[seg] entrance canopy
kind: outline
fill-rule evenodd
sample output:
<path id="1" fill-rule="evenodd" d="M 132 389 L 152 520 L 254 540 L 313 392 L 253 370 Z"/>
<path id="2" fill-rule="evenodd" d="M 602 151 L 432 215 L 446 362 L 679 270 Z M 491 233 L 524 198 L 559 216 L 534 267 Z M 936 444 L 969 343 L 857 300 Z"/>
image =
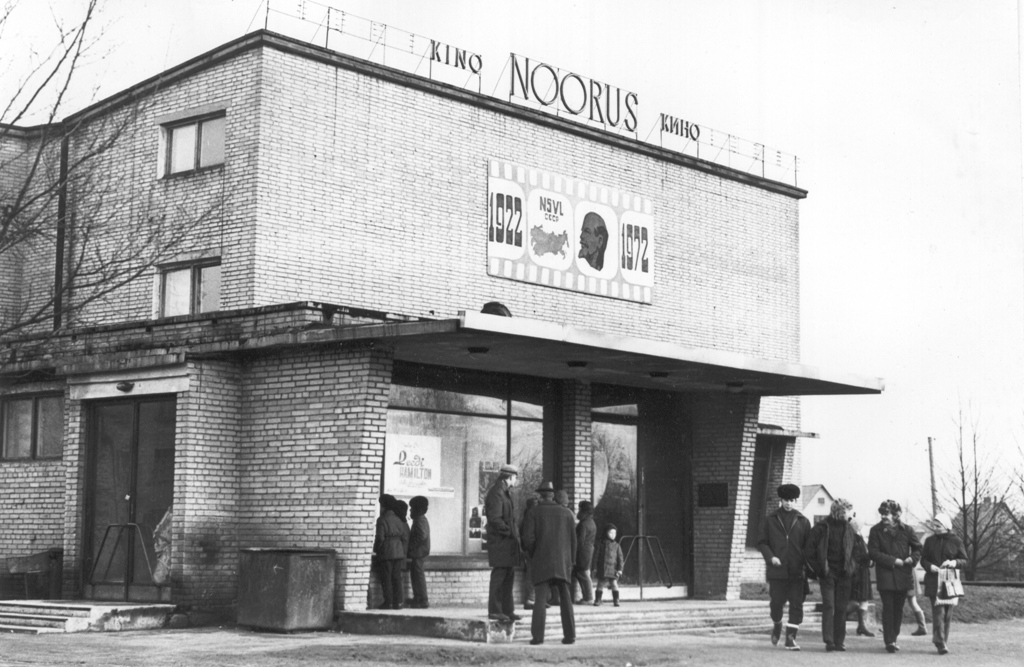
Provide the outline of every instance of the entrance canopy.
<path id="1" fill-rule="evenodd" d="M 690 348 L 676 344 L 597 332 L 571 326 L 522 318 L 461 312 L 458 319 L 372 325 L 359 334 L 350 330 L 345 338 L 384 338 L 396 345 L 395 358 L 401 361 L 551 378 L 588 380 L 592 382 L 681 392 L 685 391 L 749 393 L 768 396 L 851 394 L 878 394 L 885 388 L 882 379 L 830 372 L 802 364 L 762 359 L 726 351 Z"/>

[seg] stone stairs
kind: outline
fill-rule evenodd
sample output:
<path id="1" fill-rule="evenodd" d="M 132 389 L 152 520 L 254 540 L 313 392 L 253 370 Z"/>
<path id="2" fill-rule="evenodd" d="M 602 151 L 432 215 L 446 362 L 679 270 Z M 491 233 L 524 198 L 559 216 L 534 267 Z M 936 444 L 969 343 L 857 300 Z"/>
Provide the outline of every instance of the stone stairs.
<path id="1" fill-rule="evenodd" d="M 174 605 L 160 604 L 143 604 L 48 600 L 39 601 L 15 600 L 11 601 L 0 601 L 0 632 L 37 634 L 100 631 L 118 631 L 138 629 L 154 629 L 166 626 L 174 609 Z"/>

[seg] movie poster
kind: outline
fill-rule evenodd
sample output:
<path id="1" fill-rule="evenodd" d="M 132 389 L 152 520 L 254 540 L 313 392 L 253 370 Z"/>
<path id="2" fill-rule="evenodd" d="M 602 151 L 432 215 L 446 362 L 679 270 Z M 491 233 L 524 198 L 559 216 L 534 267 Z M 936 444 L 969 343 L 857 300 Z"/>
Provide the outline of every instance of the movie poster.
<path id="1" fill-rule="evenodd" d="M 384 492 L 397 497 L 407 497 L 420 496 L 442 498 L 455 498 L 455 488 L 441 485 L 441 438 L 431 436 L 404 434 L 388 434 L 385 445 Z"/>

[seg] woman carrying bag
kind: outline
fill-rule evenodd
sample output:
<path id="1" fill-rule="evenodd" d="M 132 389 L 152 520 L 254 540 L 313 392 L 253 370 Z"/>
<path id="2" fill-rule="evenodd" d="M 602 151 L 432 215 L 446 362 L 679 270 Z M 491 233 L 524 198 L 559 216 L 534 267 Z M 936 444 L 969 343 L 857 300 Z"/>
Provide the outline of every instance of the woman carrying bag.
<path id="1" fill-rule="evenodd" d="M 929 523 L 929 527 L 934 533 L 925 540 L 922 552 L 921 564 L 925 571 L 925 595 L 931 600 L 932 608 L 933 642 L 941 656 L 949 652 L 946 646 L 953 609 L 964 589 L 959 579 L 959 570 L 967 565 L 967 557 L 963 544 L 959 537 L 952 533 L 952 522 L 947 514 L 939 513 Z"/>

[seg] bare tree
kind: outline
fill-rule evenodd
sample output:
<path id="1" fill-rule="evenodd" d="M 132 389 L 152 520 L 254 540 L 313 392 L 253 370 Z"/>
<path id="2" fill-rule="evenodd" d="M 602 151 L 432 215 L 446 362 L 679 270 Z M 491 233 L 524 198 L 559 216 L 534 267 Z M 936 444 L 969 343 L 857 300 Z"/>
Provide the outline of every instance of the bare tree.
<path id="1" fill-rule="evenodd" d="M 1007 502 L 1014 482 L 1003 472 L 1002 461 L 983 444 L 977 417 L 965 414 L 961 407 L 954 419 L 956 451 L 953 468 L 944 477 L 944 504 L 951 508 L 954 515 L 954 530 L 963 541 L 968 558 L 965 576 L 968 580 L 976 580 L 980 574 L 988 574 L 1003 569 L 1011 557 L 1021 551 L 1020 537 L 1017 533 L 1015 517 Z"/>
<path id="2" fill-rule="evenodd" d="M 53 16 L 54 46 L 48 53 L 34 54 L 19 72 L 12 72 L 13 63 L 4 63 L 5 76 L 18 77 L 8 99 L 0 101 L 0 284 L 0 341 L 32 333 L 37 340 L 79 322 L 91 306 L 111 297 L 173 256 L 190 235 L 223 208 L 223 199 L 169 207 L 154 200 L 152 187 L 147 189 L 138 174 L 112 168 L 117 151 L 137 139 L 150 88 L 137 97 L 123 96 L 113 105 L 103 105 L 66 116 L 65 109 L 74 78 L 87 55 L 100 47 L 103 32 L 93 32 L 100 0 L 87 0 L 81 14 L 69 23 Z M 8 1 L 0 12 L 0 51 L 13 28 L 11 24 L 18 3 Z"/>

